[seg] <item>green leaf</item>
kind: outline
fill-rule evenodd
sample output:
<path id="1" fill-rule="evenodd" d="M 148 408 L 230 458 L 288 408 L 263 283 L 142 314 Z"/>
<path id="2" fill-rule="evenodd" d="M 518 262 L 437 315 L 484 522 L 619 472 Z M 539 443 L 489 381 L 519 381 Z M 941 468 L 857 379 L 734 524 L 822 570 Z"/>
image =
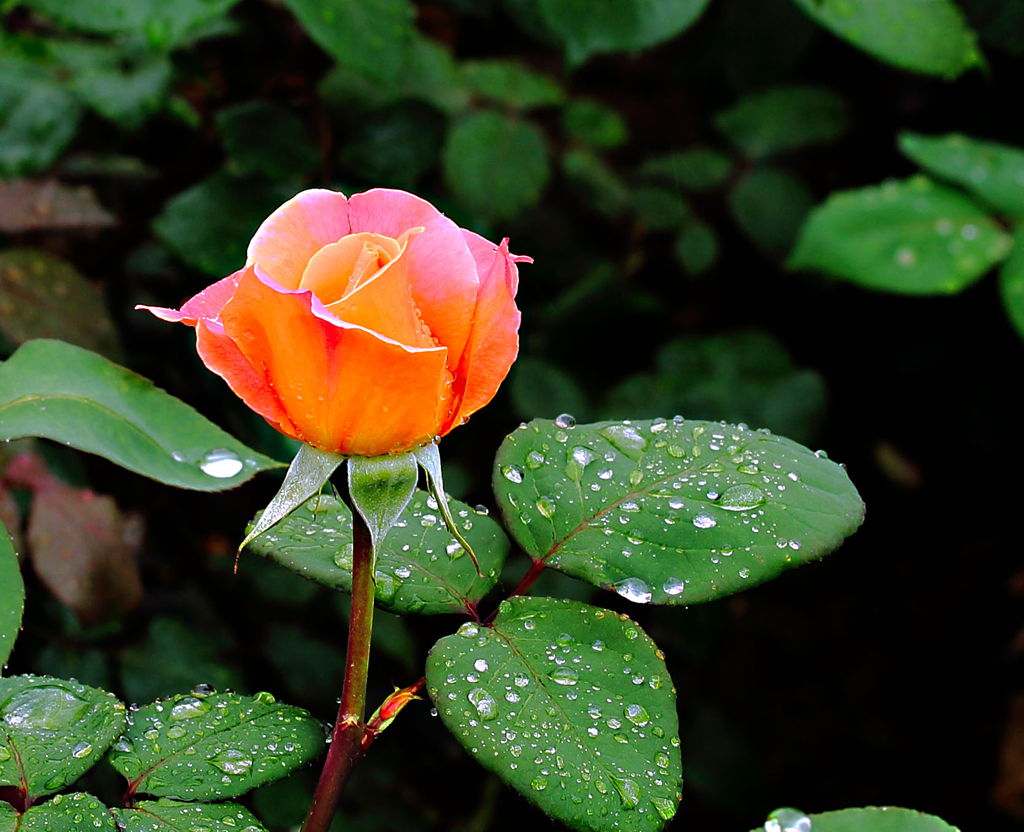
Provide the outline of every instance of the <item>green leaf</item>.
<path id="1" fill-rule="evenodd" d="M 808 15 L 840 37 L 881 60 L 904 69 L 949 78 L 956 77 L 968 69 L 983 64 L 983 59 L 977 47 L 975 35 L 952 0 L 905 0 L 895 3 L 890 0 L 794 0 Z"/>
<path id="2" fill-rule="evenodd" d="M 633 193 L 634 207 L 638 219 L 649 228 L 655 230 L 664 230 L 678 228 L 691 217 L 691 209 L 685 198 L 677 190 L 659 186 L 647 185 L 638 187 Z"/>
<path id="3" fill-rule="evenodd" d="M 905 181 L 894 181 L 875 187 L 836 193 L 812 212 L 800 233 L 799 239 L 788 263 L 788 268 L 815 270 L 871 288 L 906 294 L 956 293 L 982 276 L 1008 253 L 1012 241 L 980 206 L 960 193 L 919 176 Z"/>
<path id="4" fill-rule="evenodd" d="M 0 785 L 20 788 L 32 799 L 61 790 L 76 780 L 102 758 L 103 753 L 125 727 L 125 706 L 110 693 L 71 681 L 41 676 L 27 675 L 0 679 Z"/>
<path id="5" fill-rule="evenodd" d="M 468 115 L 454 126 L 449 133 L 443 153 L 443 165 L 446 182 L 468 211 L 483 219 L 498 220 L 510 218 L 539 200 L 549 176 L 548 150 L 543 135 L 535 125 L 494 112 L 481 111 Z"/>
<path id="6" fill-rule="evenodd" d="M 682 780 L 674 688 L 658 648 L 634 621 L 612 612 L 569 600 L 519 597 L 504 602 L 490 627 L 469 623 L 434 645 L 427 661 L 427 689 L 446 726 L 475 759 L 548 814 L 575 829 L 599 832 L 606 830 L 660 830 L 674 814 L 681 795 Z"/>
<path id="7" fill-rule="evenodd" d="M 493 587 L 510 546 L 499 525 L 484 514 L 456 500 L 449 501 L 455 517 L 478 558 L 486 579 L 480 579 L 469 557 L 444 526 L 435 503 L 425 492 L 418 491 L 376 554 L 376 606 L 397 613 L 437 614 L 467 611 Z M 272 530 L 254 541 L 249 549 L 334 590 L 350 591 L 352 560 L 351 516 L 346 506 L 334 497 L 323 496 L 310 500 Z"/>
<path id="8" fill-rule="evenodd" d="M 234 175 L 227 171 L 220 171 L 170 199 L 153 223 L 153 231 L 178 257 L 191 266 L 211 276 L 220 277 L 232 273 L 245 263 L 247 245 L 264 218 L 299 189 L 294 185 L 284 182 L 272 183 L 259 177 Z"/>
<path id="9" fill-rule="evenodd" d="M 128 780 L 133 793 L 190 800 L 223 799 L 241 795 L 258 786 L 280 778 L 313 759 L 323 750 L 325 737 L 322 725 L 304 710 L 277 702 L 265 692 L 252 697 L 229 693 L 204 694 L 197 691 L 147 705 L 133 713 L 131 723 L 108 757 L 112 766 Z"/>
<path id="10" fill-rule="evenodd" d="M 1021 239 L 1022 232 L 1018 229 L 1014 239 L 1014 244 L 1010 255 L 1002 266 L 999 277 L 1000 283 L 1000 293 L 1004 309 L 1020 336 L 1024 339 L 1024 243 Z"/>
<path id="11" fill-rule="evenodd" d="M 0 366 L 0 440 L 32 436 L 46 438 L 99 455 L 130 470 L 173 486 L 215 492 L 236 486 L 262 471 L 283 466 L 245 446 L 182 402 L 159 389 L 149 381 L 93 353 L 59 341 L 39 340 L 26 343 Z"/>
<path id="12" fill-rule="evenodd" d="M 782 257 L 788 252 L 813 204 L 812 197 L 800 181 L 788 173 L 770 168 L 756 168 L 742 177 L 729 194 L 729 206 L 738 224 L 760 248 L 773 255 Z"/>
<path id="13" fill-rule="evenodd" d="M 715 125 L 737 149 L 752 158 L 761 158 L 811 145 L 831 142 L 842 136 L 848 126 L 848 116 L 845 103 L 840 96 L 826 88 L 804 85 L 791 85 L 775 87 L 748 95 L 731 108 L 715 115 Z"/>
<path id="14" fill-rule="evenodd" d="M 445 113 L 452 114 L 464 108 L 468 101 L 468 92 L 464 89 L 462 76 L 449 48 L 436 41 L 416 34 L 411 43 L 405 71 L 400 83 L 401 92 L 404 97 L 420 100 L 430 104 Z"/>
<path id="15" fill-rule="evenodd" d="M 363 119 L 346 130 L 346 140 L 339 152 L 339 158 L 349 171 L 361 181 L 371 182 L 376 185 L 410 188 L 428 171 L 437 165 L 447 127 L 446 118 L 431 107 L 418 102 L 404 102 L 396 106 L 376 112 L 372 118 Z"/>
<path id="16" fill-rule="evenodd" d="M 266 832 L 265 827 L 245 808 L 237 804 L 228 803 L 208 804 L 182 803 L 166 799 L 154 801 L 144 801 L 137 804 L 131 809 L 114 809 L 121 832 L 195 832 L 200 829 L 204 832 Z"/>
<path id="17" fill-rule="evenodd" d="M 5 525 L 0 521 L 0 669 L 5 668 L 20 628 L 24 607 L 25 590 L 20 570 L 18 558 Z"/>
<path id="18" fill-rule="evenodd" d="M 81 832 L 118 832 L 113 816 L 108 808 L 92 795 L 84 793 L 57 794 L 48 802 L 30 808 L 22 816 L 19 825 L 15 827 L 18 832 Z M 2 830 L 2 815 L 0 815 L 0 830 Z"/>
<path id="19" fill-rule="evenodd" d="M 1024 150 L 996 143 L 975 139 L 959 134 L 940 136 L 927 136 L 906 132 L 899 135 L 899 147 L 904 154 L 931 173 L 962 187 L 997 210 L 1015 216 L 1024 215 Z"/>
<path id="20" fill-rule="evenodd" d="M 463 85 L 472 94 L 488 100 L 504 104 L 512 108 L 524 110 L 561 104 L 566 96 L 562 87 L 551 78 L 535 71 L 517 61 L 497 59 L 465 61 L 460 68 Z"/>
<path id="21" fill-rule="evenodd" d="M 22 4 L 35 9 L 67 27 L 98 34 L 119 35 L 141 35 L 155 48 L 168 50 L 186 44 L 203 33 L 206 28 L 219 17 L 225 14 L 239 0 L 176 0 L 173 4 L 161 0 L 22 0 Z"/>
<path id="22" fill-rule="evenodd" d="M 909 809 L 896 807 L 867 807 L 841 810 L 809 815 L 811 827 L 816 832 L 959 832 L 956 828 L 937 817 Z M 763 832 L 760 828 L 751 832 Z"/>
<path id="23" fill-rule="evenodd" d="M 323 488 L 333 473 L 346 460 L 344 456 L 319 449 L 307 444 L 302 444 L 289 466 L 280 488 L 249 530 L 238 548 L 239 553 L 255 539 L 286 517 Z"/>
<path id="24" fill-rule="evenodd" d="M 19 818 L 18 814 L 11 805 L 5 802 L 0 802 L 0 832 L 18 832 Z"/>
<path id="25" fill-rule="evenodd" d="M 284 0 L 284 4 L 295 14 L 312 39 L 328 53 L 342 64 L 383 84 L 394 85 L 400 78 L 414 34 L 415 9 L 409 0 L 362 0 L 358 2 L 342 0 Z"/>
<path id="26" fill-rule="evenodd" d="M 638 172 L 641 177 L 660 180 L 685 190 L 696 191 L 705 191 L 719 187 L 726 183 L 733 169 L 733 161 L 727 154 L 711 148 L 696 146 L 687 149 L 649 158 L 643 162 Z"/>
<path id="27" fill-rule="evenodd" d="M 545 24 L 564 45 L 568 63 L 575 67 L 594 54 L 624 51 L 638 51 L 672 39 L 696 22 L 707 6 L 710 0 L 618 0 L 612 3 L 594 3 L 587 0 L 539 0 L 539 8 Z"/>
<path id="28" fill-rule="evenodd" d="M 46 71 L 26 61 L 0 59 L 0 179 L 39 172 L 51 164 L 70 142 L 76 131 L 81 115 L 81 108 L 77 101 L 56 78 Z"/>
<path id="29" fill-rule="evenodd" d="M 630 204 L 632 197 L 628 187 L 619 175 L 602 159 L 591 151 L 583 149 L 567 150 L 561 157 L 562 170 L 581 193 L 581 203 L 605 216 L 617 217 L 624 213 Z"/>
<path id="30" fill-rule="evenodd" d="M 582 98 L 574 98 L 567 103 L 563 115 L 563 128 L 569 136 L 598 149 L 609 149 L 621 146 L 627 141 L 629 134 L 628 126 L 618 111 L 594 99 Z"/>
<path id="31" fill-rule="evenodd" d="M 718 253 L 718 243 L 717 238 L 711 226 L 700 220 L 692 219 L 685 223 L 676 238 L 674 250 L 677 259 L 688 274 L 695 275 L 700 275 L 713 265 Z"/>
<path id="32" fill-rule="evenodd" d="M 419 466 L 414 451 L 400 454 L 371 457 L 351 457 L 347 468 L 349 493 L 352 503 L 367 525 L 373 544 L 374 552 L 378 551 L 391 529 L 408 506 L 416 490 L 419 472 Z"/>
<path id="33" fill-rule="evenodd" d="M 20 344 L 35 338 L 60 337 L 81 347 L 98 351 L 110 357 L 117 357 L 121 352 L 115 328 L 100 290 L 86 279 L 69 263 L 45 251 L 32 249 L 9 249 L 0 253 L 0 331 L 16 343 Z"/>
<path id="34" fill-rule="evenodd" d="M 671 420 L 607 422 L 573 426 L 566 420 L 536 420 L 510 434 L 498 450 L 493 483 L 510 534 L 530 555 L 561 571 L 639 603 L 691 604 L 730 594 L 773 578 L 785 569 L 816 559 L 834 550 L 862 522 L 863 504 L 844 470 L 824 456 L 765 430 L 678 418 Z"/>
<path id="35" fill-rule="evenodd" d="M 320 155 L 312 143 L 305 125 L 287 108 L 271 101 L 257 100 L 236 105 L 219 111 L 214 119 L 229 159 L 228 167 L 232 174 L 262 176 L 272 180 L 307 176 L 316 166 Z"/>

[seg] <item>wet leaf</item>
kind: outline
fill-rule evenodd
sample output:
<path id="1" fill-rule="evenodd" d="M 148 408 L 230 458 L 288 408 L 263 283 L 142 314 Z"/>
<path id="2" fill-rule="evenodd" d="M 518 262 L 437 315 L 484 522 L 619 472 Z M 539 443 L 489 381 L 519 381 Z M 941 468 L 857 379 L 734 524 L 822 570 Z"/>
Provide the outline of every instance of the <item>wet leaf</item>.
<path id="1" fill-rule="evenodd" d="M 567 62 L 575 67 L 594 54 L 625 51 L 638 51 L 673 38 L 695 23 L 708 5 L 709 0 L 619 0 L 613 3 L 593 3 L 586 0 L 539 0 L 539 8 L 545 24 L 565 46 Z"/>
<path id="2" fill-rule="evenodd" d="M 459 501 L 449 500 L 455 519 L 477 556 L 486 579 L 479 578 L 470 557 L 445 528 L 436 504 L 426 493 L 418 490 L 396 525 L 389 532 L 376 555 L 376 606 L 398 613 L 438 614 L 464 611 L 492 589 L 510 545 L 496 522 Z M 351 516 L 345 504 L 327 495 L 311 499 L 269 531 L 252 542 L 247 550 L 270 558 L 312 580 L 335 589 L 350 591 L 352 560 Z"/>
<path id="3" fill-rule="evenodd" d="M 41 676 L 28 675 L 0 679 L 0 785 L 24 789 L 29 797 L 34 799 L 66 788 L 102 758 L 105 750 L 123 730 L 125 723 L 125 706 L 109 693 L 71 681 Z"/>
<path id="4" fill-rule="evenodd" d="M 241 795 L 258 786 L 280 778 L 315 758 L 325 747 L 323 726 L 304 710 L 275 702 L 271 694 L 261 693 L 251 697 L 228 693 L 208 693 L 198 688 L 191 693 L 152 703 L 133 713 L 130 725 L 109 754 L 112 766 L 128 780 L 133 793 L 190 800 L 223 799 Z"/>
<path id="5" fill-rule="evenodd" d="M 977 47 L 975 34 L 968 26 L 962 13 L 952 0 L 914 0 L 910 2 L 894 3 L 889 0 L 794 0 L 808 15 L 840 37 L 881 60 L 907 70 L 949 78 L 956 77 L 968 69 L 983 64 L 983 59 Z"/>
<path id="6" fill-rule="evenodd" d="M 166 799 L 154 801 L 145 801 L 138 803 L 131 809 L 114 809 L 121 832 L 194 832 L 201 829 L 205 832 L 266 832 L 265 827 L 246 809 L 240 805 L 228 803 L 208 804 L 182 803 Z"/>
<path id="7" fill-rule="evenodd" d="M 10 804 L 4 802 L 0 802 L 0 832 L 18 832 L 19 815 Z"/>
<path id="8" fill-rule="evenodd" d="M 523 110 L 560 104 L 565 100 L 565 91 L 551 78 L 535 71 L 516 61 L 497 59 L 465 61 L 460 67 L 463 84 L 469 93 L 485 99 Z"/>
<path id="9" fill-rule="evenodd" d="M 81 793 L 58 794 L 47 802 L 31 808 L 23 814 L 17 827 L 18 832 L 84 832 L 117 832 L 117 827 L 109 809 L 91 794 Z"/>
<path id="10" fill-rule="evenodd" d="M 101 228 L 116 224 L 115 218 L 100 205 L 93 189 L 87 186 L 70 186 L 53 179 L 36 180 L 15 180 L 0 184 L 0 231 L 11 233 L 49 229 Z"/>
<path id="11" fill-rule="evenodd" d="M 467 210 L 483 219 L 492 220 L 507 219 L 538 201 L 548 180 L 549 172 L 548 150 L 543 135 L 535 125 L 494 112 L 480 111 L 465 117 L 451 129 L 442 155 L 445 181 Z"/>
<path id="12" fill-rule="evenodd" d="M 909 809 L 897 807 L 868 807 L 848 809 L 809 815 L 810 822 L 807 827 L 815 832 L 959 832 L 956 828 L 937 817 Z M 751 832 L 763 832 L 760 828 Z"/>
<path id="13" fill-rule="evenodd" d="M 871 288 L 906 294 L 940 294 L 957 292 L 976 280 L 1007 255 L 1012 241 L 977 203 L 958 192 L 919 176 L 903 181 L 888 182 L 880 186 L 835 193 L 810 213 L 787 265 L 793 269 L 815 270 Z"/>
<path id="14" fill-rule="evenodd" d="M 848 125 L 848 117 L 845 103 L 840 96 L 826 88 L 804 85 L 774 87 L 745 96 L 733 107 L 716 115 L 715 125 L 737 149 L 752 158 L 760 158 L 797 149 L 806 146 L 834 141 L 844 133 Z"/>
<path id="15" fill-rule="evenodd" d="M 189 406 L 154 386 L 151 382 L 88 351 L 58 341 L 40 340 L 25 344 L 0 366 L 0 439 L 36 436 L 51 439 L 104 457 L 128 469 L 170 485 L 205 491 L 217 491 L 236 486 L 260 472 L 283 465 L 251 450 L 201 416 Z"/>
<path id="16" fill-rule="evenodd" d="M 671 420 L 609 422 L 572 426 L 568 420 L 535 420 L 507 437 L 498 451 L 493 483 L 507 527 L 524 550 L 547 565 L 638 603 L 688 604 L 710 600 L 767 581 L 786 569 L 819 558 L 833 550 L 861 524 L 864 506 L 842 467 L 786 438 L 740 426 L 678 418 Z"/>
<path id="17" fill-rule="evenodd" d="M 899 137 L 899 145 L 902 152 L 935 176 L 963 187 L 981 200 L 999 211 L 1015 216 L 1024 215 L 1024 150 L 1006 145 L 975 139 L 959 134 L 950 134 L 943 136 L 929 136 L 903 132 Z"/>
<path id="18" fill-rule="evenodd" d="M 674 814 L 681 795 L 682 779 L 674 688 L 659 650 L 644 632 L 627 617 L 569 600 L 519 597 L 503 602 L 492 626 L 468 623 L 433 647 L 427 661 L 427 689 L 446 726 L 475 759 L 548 814 L 575 829 L 602 832 L 606 830 L 660 830 Z"/>
<path id="19" fill-rule="evenodd" d="M 5 668 L 20 628 L 24 606 L 24 597 L 25 593 L 17 555 L 14 549 L 6 527 L 0 521 L 0 669 Z"/>
<path id="20" fill-rule="evenodd" d="M 1000 292 L 1004 309 L 1019 334 L 1024 338 L 1024 242 L 1019 228 L 1014 239 L 1014 246 L 1010 255 L 1002 266 L 1000 273 Z"/>

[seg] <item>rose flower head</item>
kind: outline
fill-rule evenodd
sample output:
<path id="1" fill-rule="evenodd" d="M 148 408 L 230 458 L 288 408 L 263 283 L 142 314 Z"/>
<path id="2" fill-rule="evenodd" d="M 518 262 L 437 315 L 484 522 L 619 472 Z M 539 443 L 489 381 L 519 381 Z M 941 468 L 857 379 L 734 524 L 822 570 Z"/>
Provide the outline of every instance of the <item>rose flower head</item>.
<path id="1" fill-rule="evenodd" d="M 347 197 L 339 192 L 316 189 L 301 192 L 269 215 L 249 243 L 246 267 L 201 291 L 178 310 L 141 306 L 162 319 L 195 327 L 200 358 L 250 407 L 281 432 L 329 453 L 372 456 L 409 450 L 447 433 L 492 399 L 517 356 L 520 313 L 514 302 L 518 284 L 517 262 L 533 262 L 509 253 L 506 239 L 497 245 L 456 225 L 426 201 L 400 190 L 377 189 Z"/>

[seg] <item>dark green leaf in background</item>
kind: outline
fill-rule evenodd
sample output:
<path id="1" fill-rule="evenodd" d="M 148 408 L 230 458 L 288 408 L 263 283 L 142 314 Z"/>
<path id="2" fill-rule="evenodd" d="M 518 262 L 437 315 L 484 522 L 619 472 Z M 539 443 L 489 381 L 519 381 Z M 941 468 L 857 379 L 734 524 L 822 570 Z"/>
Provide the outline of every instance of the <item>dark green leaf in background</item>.
<path id="1" fill-rule="evenodd" d="M 961 193 L 918 176 L 906 181 L 892 181 L 879 186 L 832 194 L 826 202 L 814 209 L 803 228 L 787 266 L 794 269 L 815 270 L 871 288 L 907 294 L 937 294 L 957 292 L 982 276 L 1008 253 L 1012 241 L 981 207 Z"/>
<path id="2" fill-rule="evenodd" d="M 636 51 L 670 40 L 693 24 L 707 7 L 709 0 L 622 0 L 595 3 L 588 0 L 539 0 L 539 9 L 545 23 L 564 45 L 568 63 L 575 67 L 594 54 L 624 51 Z"/>
<path id="3" fill-rule="evenodd" d="M 271 694 L 261 693 L 251 697 L 228 693 L 208 693 L 197 691 L 156 702 L 134 711 L 130 725 L 109 754 L 111 765 L 129 781 L 132 792 L 191 800 L 222 799 L 240 795 L 264 783 L 278 779 L 317 756 L 324 748 L 325 736 L 322 725 L 303 710 L 276 702 Z"/>
<path id="4" fill-rule="evenodd" d="M 17 554 L 14 549 L 6 527 L 0 521 L 0 669 L 5 668 L 20 628 L 24 606 L 24 597 L 25 593 Z"/>
<path id="5" fill-rule="evenodd" d="M 693 275 L 700 275 L 712 266 L 717 256 L 718 250 L 718 242 L 713 228 L 708 224 L 696 218 L 692 218 L 685 223 L 676 238 L 674 250 L 676 257 L 680 264 L 687 273 Z"/>
<path id="6" fill-rule="evenodd" d="M 272 182 L 258 177 L 233 175 L 227 171 L 220 171 L 170 199 L 153 223 L 154 233 L 184 262 L 210 276 L 219 278 L 231 274 L 245 264 L 247 245 L 264 218 L 301 188 L 298 184 L 284 181 Z"/>
<path id="7" fill-rule="evenodd" d="M 0 366 L 0 439 L 36 436 L 54 440 L 104 457 L 128 469 L 170 485 L 204 491 L 217 491 L 236 486 L 262 471 L 283 466 L 245 446 L 180 401 L 154 386 L 151 382 L 95 354 L 59 341 L 39 340 L 26 343 Z"/>
<path id="8" fill-rule="evenodd" d="M 543 134 L 534 124 L 494 112 L 481 111 L 472 114 L 459 121 L 450 131 L 443 153 L 444 174 L 448 186 L 468 211 L 474 215 L 487 220 L 508 219 L 538 201 L 549 177 L 548 149 Z"/>
<path id="9" fill-rule="evenodd" d="M 581 194 L 581 203 L 589 206 L 599 213 L 609 217 L 618 217 L 629 207 L 632 197 L 628 187 L 620 176 L 601 158 L 596 154 L 586 149 L 569 149 L 561 157 L 562 170 L 571 183 Z"/>
<path id="10" fill-rule="evenodd" d="M 228 169 L 232 174 L 260 176 L 270 180 L 306 177 L 316 166 L 320 155 L 312 143 L 305 125 L 288 109 L 274 102 L 257 100 L 235 105 L 216 113 L 215 122 L 229 159 Z"/>
<path id="11" fill-rule="evenodd" d="M 460 70 L 464 87 L 472 94 L 481 98 L 503 104 L 515 109 L 523 110 L 561 104 L 565 98 L 565 91 L 554 79 L 533 70 L 520 62 L 498 59 L 467 61 L 461 64 Z"/>
<path id="12" fill-rule="evenodd" d="M 570 420 L 536 420 L 515 431 L 500 445 L 493 480 L 501 511 L 512 536 L 530 555 L 552 567 L 638 603 L 686 604 L 710 600 L 769 580 L 787 568 L 817 559 L 834 550 L 863 520 L 863 504 L 843 468 L 817 453 L 770 432 L 714 422 L 676 420 L 609 422 L 572 426 Z"/>
<path id="13" fill-rule="evenodd" d="M 525 356 L 517 360 L 510 373 L 509 386 L 514 409 L 519 417 L 526 419 L 537 417 L 552 417 L 565 412 L 576 414 L 580 418 L 586 418 L 589 408 L 585 394 L 575 379 L 568 373 L 555 365 L 540 358 Z"/>
<path id="14" fill-rule="evenodd" d="M 899 145 L 902 152 L 935 176 L 961 186 L 998 211 L 1014 216 L 1024 216 L 1024 150 L 997 143 L 975 139 L 959 134 L 929 136 L 903 132 L 899 137 Z"/>
<path id="15" fill-rule="evenodd" d="M 432 107 L 418 102 L 409 102 L 375 112 L 372 118 L 362 120 L 347 131 L 346 141 L 339 150 L 339 159 L 348 170 L 361 181 L 376 186 L 410 188 L 438 163 L 446 129 L 446 118 Z"/>
<path id="16" fill-rule="evenodd" d="M 58 791 L 71 784 L 102 758 L 104 752 L 125 727 L 125 706 L 110 693 L 70 681 L 48 677 L 27 675 L 0 679 L 0 785 L 24 788 L 31 799 Z"/>
<path id="17" fill-rule="evenodd" d="M 185 803 L 164 799 L 154 801 L 144 801 L 137 804 L 131 809 L 115 809 L 121 832 L 220 832 L 266 832 L 265 827 L 246 809 L 233 803 L 203 804 Z"/>
<path id="18" fill-rule="evenodd" d="M 797 149 L 805 146 L 830 142 L 842 136 L 848 126 L 848 117 L 845 103 L 840 96 L 828 89 L 809 85 L 775 87 L 746 96 L 731 108 L 716 115 L 715 125 L 739 151 L 752 158 L 760 158 Z"/>
<path id="19" fill-rule="evenodd" d="M 284 4 L 295 14 L 311 38 L 329 54 L 344 65 L 383 84 L 394 85 L 402 74 L 413 37 L 415 10 L 410 0 L 362 0 L 355 2 L 348 0 L 284 0 Z"/>
<path id="20" fill-rule="evenodd" d="M 389 532 L 376 556 L 376 605 L 397 613 L 437 614 L 466 611 L 493 587 L 510 546 L 499 526 L 489 517 L 458 501 L 449 501 L 456 520 L 476 554 L 486 578 L 479 578 L 471 559 L 445 528 L 436 504 L 426 492 L 418 491 L 395 527 Z M 306 577 L 331 588 L 349 591 L 351 586 L 352 552 L 351 515 L 344 503 L 326 495 L 307 502 L 279 524 L 253 541 L 248 550 L 270 558 Z"/>
<path id="21" fill-rule="evenodd" d="M 629 129 L 622 115 L 616 110 L 594 99 L 575 97 L 566 104 L 563 114 L 563 128 L 567 135 L 597 149 L 609 149 L 621 146 L 629 137 Z"/>
<path id="22" fill-rule="evenodd" d="M 697 146 L 649 158 L 640 166 L 639 173 L 641 177 L 662 181 L 687 191 L 705 191 L 721 186 L 728 180 L 734 166 L 733 160 L 724 152 L 708 147 Z"/>
<path id="23" fill-rule="evenodd" d="M 0 332 L 17 344 L 40 338 L 60 338 L 87 349 L 94 350 L 112 358 L 119 358 L 121 351 L 116 332 L 101 291 L 86 279 L 69 263 L 43 250 L 27 249 L 8 249 L 0 253 Z"/>
<path id="24" fill-rule="evenodd" d="M 676 189 L 650 185 L 637 187 L 633 194 L 634 210 L 638 220 L 652 230 L 666 230 L 680 227 L 691 216 L 691 209 L 685 197 Z"/>
<path id="25" fill-rule="evenodd" d="M 1018 229 L 1014 239 L 1014 246 L 1009 256 L 1001 268 L 1000 275 L 1000 293 L 1004 309 L 1019 334 L 1024 338 L 1024 242 L 1021 238 L 1021 231 Z"/>
<path id="26" fill-rule="evenodd" d="M 813 204 L 811 195 L 800 181 L 789 173 L 771 168 L 755 168 L 741 178 L 729 194 L 729 206 L 736 221 L 755 243 L 767 253 L 781 257 L 788 252 Z"/>
<path id="27" fill-rule="evenodd" d="M 445 724 L 475 759 L 551 816 L 577 830 L 660 830 L 675 813 L 681 794 L 682 779 L 674 688 L 660 651 L 634 621 L 610 611 L 562 599 L 519 597 L 503 602 L 492 626 L 468 623 L 433 647 L 427 661 L 427 689 Z"/>
<path id="28" fill-rule="evenodd" d="M 107 807 L 91 794 L 79 793 L 57 794 L 48 802 L 30 808 L 25 812 L 16 828 L 17 832 L 117 832 L 117 827 L 113 817 Z M 3 830 L 1 814 L 0 816 L 0 830 Z"/>
<path id="29" fill-rule="evenodd" d="M 969 68 L 982 65 L 983 59 L 977 47 L 975 34 L 968 26 L 962 13 L 952 0 L 816 0 L 794 0 L 807 14 L 834 33 L 881 60 L 911 71 L 951 78 L 956 77 Z"/>
<path id="30" fill-rule="evenodd" d="M 866 807 L 840 810 L 809 815 L 811 829 L 815 832 L 959 832 L 956 828 L 937 817 L 909 809 L 897 807 Z M 751 832 L 762 832 L 760 828 Z M 767 823 L 763 829 L 769 829 Z"/>

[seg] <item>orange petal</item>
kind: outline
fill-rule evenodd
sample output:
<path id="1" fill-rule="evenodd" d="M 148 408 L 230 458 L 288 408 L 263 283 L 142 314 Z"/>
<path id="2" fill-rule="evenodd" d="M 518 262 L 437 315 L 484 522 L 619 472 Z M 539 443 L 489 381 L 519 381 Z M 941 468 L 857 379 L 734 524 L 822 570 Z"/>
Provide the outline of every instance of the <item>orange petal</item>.
<path id="1" fill-rule="evenodd" d="M 256 264 L 272 279 L 286 289 L 298 289 L 307 261 L 324 245 L 336 242 L 349 233 L 349 204 L 344 194 L 324 189 L 312 189 L 301 192 L 274 211 L 261 225 L 249 244 L 247 264 Z"/>
<path id="2" fill-rule="evenodd" d="M 326 307 L 339 300 L 377 273 L 382 267 L 399 256 L 403 249 L 395 239 L 368 232 L 347 235 L 338 242 L 326 245 L 313 255 L 304 271 L 298 288 L 311 290 Z"/>
<path id="3" fill-rule="evenodd" d="M 463 353 L 468 337 L 479 285 L 476 264 L 457 225 L 424 200 L 403 191 L 384 189 L 376 189 L 352 196 L 348 203 L 352 231 L 369 231 L 396 238 L 409 229 L 421 227 L 425 230 L 409 243 L 408 277 L 414 302 L 424 322 L 438 342 L 448 348 L 453 359 Z"/>
<path id="4" fill-rule="evenodd" d="M 454 386 L 453 409 L 442 435 L 461 423 L 493 398 L 518 354 L 518 331 L 521 315 L 514 302 L 518 281 L 517 258 L 509 253 L 506 239 L 498 246 L 471 232 L 463 231 L 467 243 L 476 260 L 481 280 L 480 292 L 473 318 L 470 338 L 457 370 Z"/>
<path id="5" fill-rule="evenodd" d="M 241 279 L 237 292 L 220 313 L 225 333 L 233 340 L 250 366 L 259 370 L 263 386 L 279 403 L 296 432 L 284 431 L 321 449 L 344 454 L 373 455 L 406 450 L 428 441 L 438 432 L 450 383 L 445 366 L 447 351 L 443 348 L 418 349 L 402 346 L 375 333 L 334 319 L 309 291 L 289 292 L 272 287 L 249 271 Z"/>

